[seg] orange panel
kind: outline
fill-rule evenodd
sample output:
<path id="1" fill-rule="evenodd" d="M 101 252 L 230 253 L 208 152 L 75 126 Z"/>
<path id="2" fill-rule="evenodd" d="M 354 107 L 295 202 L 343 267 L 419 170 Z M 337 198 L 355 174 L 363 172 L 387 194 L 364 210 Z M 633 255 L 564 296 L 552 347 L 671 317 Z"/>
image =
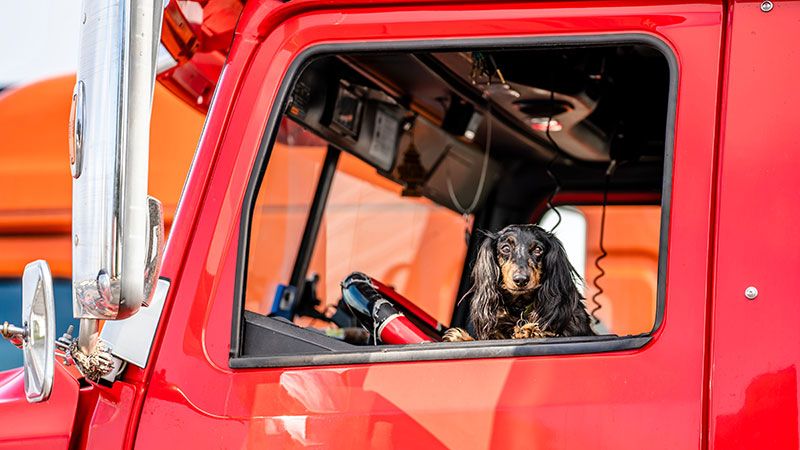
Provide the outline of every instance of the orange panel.
<path id="1" fill-rule="evenodd" d="M 2 249 L 0 256 L 0 276 L 18 276 L 21 272 L 19 262 L 48 256 L 55 275 L 68 276 L 70 272 L 70 248 L 68 244 L 49 247 L 48 242 L 68 240 L 71 226 L 71 181 L 68 156 L 68 124 L 74 76 L 70 75 L 42 81 L 3 92 L 0 96 L 0 134 L 3 138 L 0 160 L 0 234 Z M 165 220 L 170 224 L 203 124 L 204 116 L 182 102 L 158 83 L 155 88 L 151 132 L 151 154 L 149 184 L 149 192 L 161 200 L 165 208 Z"/>
<path id="2" fill-rule="evenodd" d="M 603 306 L 595 314 L 611 332 L 620 335 L 645 333 L 651 330 L 655 320 L 658 268 L 658 253 L 660 222 L 660 206 L 629 206 L 615 205 L 607 207 L 604 242 L 608 256 L 599 263 L 606 273 L 597 283 L 605 290 L 596 300 Z M 592 282 L 599 272 L 594 263 L 600 254 L 599 241 L 602 206 L 579 206 L 579 210 L 585 215 L 587 222 L 586 303 L 590 311 L 595 307 L 591 299 L 597 290 Z"/>

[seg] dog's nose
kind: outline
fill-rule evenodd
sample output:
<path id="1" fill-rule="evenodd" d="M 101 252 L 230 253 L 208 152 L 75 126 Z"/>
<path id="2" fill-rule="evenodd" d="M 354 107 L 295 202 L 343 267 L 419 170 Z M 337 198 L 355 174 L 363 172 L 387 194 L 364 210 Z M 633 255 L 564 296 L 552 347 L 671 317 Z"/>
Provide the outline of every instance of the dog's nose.
<path id="1" fill-rule="evenodd" d="M 519 272 L 521 273 L 515 273 L 512 278 L 513 282 L 519 287 L 525 286 L 529 281 L 530 278 L 527 274 L 523 273 Z"/>

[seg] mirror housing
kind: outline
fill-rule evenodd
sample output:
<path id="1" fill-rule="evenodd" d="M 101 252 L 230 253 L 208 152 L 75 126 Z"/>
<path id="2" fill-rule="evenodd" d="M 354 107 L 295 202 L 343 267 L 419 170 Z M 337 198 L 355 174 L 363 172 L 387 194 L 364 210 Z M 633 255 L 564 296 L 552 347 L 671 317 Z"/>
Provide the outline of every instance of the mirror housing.
<path id="1" fill-rule="evenodd" d="M 22 281 L 22 311 L 23 325 L 28 332 L 23 347 L 24 369 L 24 382 L 27 400 L 32 403 L 44 401 L 50 396 L 54 377 L 55 349 L 55 322 L 54 299 L 52 277 L 48 264 L 43 260 L 37 260 L 25 266 Z"/>
<path id="2" fill-rule="evenodd" d="M 159 203 L 147 197 L 150 119 L 158 48 L 164 3 L 159 0 L 84 0 L 80 30 L 80 58 L 71 116 L 70 162 L 73 176 L 73 316 L 82 319 L 117 320 L 130 317 L 150 300 L 156 282 L 163 244 L 163 226 Z"/>
<path id="3" fill-rule="evenodd" d="M 0 329 L 0 334 L 22 350 L 24 363 L 23 368 L 25 393 L 28 402 L 35 403 L 47 400 L 51 394 L 54 377 L 55 351 L 55 323 L 54 298 L 51 273 L 48 264 L 42 260 L 37 260 L 26 265 L 22 279 L 22 327 L 18 327 L 5 322 Z"/>

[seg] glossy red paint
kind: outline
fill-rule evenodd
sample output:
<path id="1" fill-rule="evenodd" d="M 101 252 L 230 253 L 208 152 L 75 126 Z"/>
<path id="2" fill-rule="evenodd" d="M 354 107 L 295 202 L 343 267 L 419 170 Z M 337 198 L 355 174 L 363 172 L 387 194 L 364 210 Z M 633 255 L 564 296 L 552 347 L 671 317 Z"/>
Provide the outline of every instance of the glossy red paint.
<path id="1" fill-rule="evenodd" d="M 378 331 L 378 335 L 381 342 L 387 344 L 411 344 L 433 342 L 434 340 L 423 332 L 406 317 L 401 315 L 390 319 L 385 322 Z"/>
<path id="2" fill-rule="evenodd" d="M 86 440 L 82 447 L 88 449 L 130 448 L 133 436 L 131 431 L 135 430 L 135 426 L 137 409 L 135 403 L 137 396 L 143 395 L 143 389 L 138 389 L 135 385 L 122 381 L 116 381 L 111 388 L 100 386 L 93 386 L 97 391 L 97 399 L 93 407 L 91 419 L 86 425 Z"/>
<path id="3" fill-rule="evenodd" d="M 793 87 L 797 66 L 800 2 L 778 2 L 770 13 L 762 13 L 757 2 L 728 5 L 726 36 L 723 6 L 713 2 L 693 3 L 670 1 L 659 4 L 608 2 L 455 5 L 451 2 L 409 1 L 401 5 L 299 1 L 290 3 L 251 1 L 243 12 L 172 231 L 162 273 L 172 284 L 149 364 L 144 370 L 131 367 L 113 387 L 80 387 L 74 375 L 57 363 L 53 395 L 45 404 L 26 404 L 20 371 L 0 372 L 0 447 L 187 448 L 320 445 L 329 448 L 382 447 L 659 448 L 798 448 L 798 434 L 798 303 L 792 299 L 794 276 L 800 260 L 792 245 L 800 229 L 800 215 L 794 207 L 800 188 L 796 170 L 797 136 L 791 107 L 800 96 Z M 672 182 L 665 316 L 649 345 L 636 351 L 566 356 L 392 363 L 310 368 L 230 370 L 228 364 L 235 263 L 237 258 L 240 209 L 246 184 L 279 85 L 289 64 L 302 51 L 319 43 L 618 33 L 645 33 L 665 41 L 676 54 L 680 73 Z M 561 197 L 566 204 L 593 199 L 578 192 Z M 754 302 L 744 299 L 744 288 L 753 285 L 760 290 Z"/>
<path id="4" fill-rule="evenodd" d="M 794 296 L 800 257 L 796 244 L 800 230 L 800 211 L 796 206 L 800 197 L 800 178 L 797 174 L 800 140 L 798 136 L 796 106 L 800 100 L 800 92 L 796 89 L 800 55 L 796 42 L 800 42 L 800 2 L 776 2 L 773 11 L 762 13 L 759 3 L 736 3 L 731 8 L 721 132 L 719 207 L 717 215 L 717 253 L 714 283 L 713 348 L 711 364 L 710 443 L 713 448 L 798 448 L 798 371 L 800 332 L 796 319 L 800 316 L 800 304 Z M 744 292 L 748 286 L 756 287 L 759 293 L 755 300 L 745 299 Z"/>
<path id="5" fill-rule="evenodd" d="M 375 286 L 377 290 L 382 296 L 401 308 L 406 310 L 415 317 L 428 325 L 435 330 L 442 330 L 446 327 L 408 299 L 403 296 L 391 287 L 384 284 L 377 280 L 371 278 L 372 282 Z"/>
<path id="6" fill-rule="evenodd" d="M 161 275 L 173 280 L 150 366 L 135 375 L 148 384 L 134 442 L 139 448 L 277 446 L 323 445 L 327 448 L 386 447 L 466 447 L 591 448 L 601 441 L 608 448 L 690 448 L 700 446 L 704 435 L 706 300 L 710 279 L 713 169 L 723 11 L 719 4 L 671 2 L 660 4 L 609 2 L 463 5 L 408 2 L 400 6 L 297 1 L 286 5 L 265 1 L 246 4 L 229 59 L 224 68 L 171 237 Z M 666 311 L 661 325 L 646 348 L 620 353 L 543 357 L 369 364 L 345 367 L 231 370 L 228 364 L 240 214 L 245 188 L 277 92 L 289 64 L 304 50 L 320 43 L 536 36 L 640 32 L 663 40 L 674 50 L 680 69 L 667 272 Z"/>
<path id="7" fill-rule="evenodd" d="M 78 404 L 79 387 L 77 382 L 60 364 L 56 363 L 51 396 L 47 401 L 31 405 L 26 401 L 23 372 L 21 368 L 0 372 L 0 444 L 0 449 L 68 449 L 73 430 L 73 424 Z"/>

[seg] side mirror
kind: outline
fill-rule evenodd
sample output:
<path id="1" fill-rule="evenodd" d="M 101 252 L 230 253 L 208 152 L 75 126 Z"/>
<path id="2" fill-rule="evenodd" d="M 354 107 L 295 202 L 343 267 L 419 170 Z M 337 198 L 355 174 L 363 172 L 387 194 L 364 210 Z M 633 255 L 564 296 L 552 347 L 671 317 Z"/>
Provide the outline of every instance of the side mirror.
<path id="1" fill-rule="evenodd" d="M 31 403 L 37 403 L 48 399 L 51 393 L 54 376 L 55 327 L 54 298 L 51 273 L 48 264 L 41 259 L 28 264 L 25 268 L 22 280 L 22 327 L 18 327 L 5 322 L 0 330 L 1 335 L 23 350 L 24 366 L 24 383 L 27 400 Z"/>

